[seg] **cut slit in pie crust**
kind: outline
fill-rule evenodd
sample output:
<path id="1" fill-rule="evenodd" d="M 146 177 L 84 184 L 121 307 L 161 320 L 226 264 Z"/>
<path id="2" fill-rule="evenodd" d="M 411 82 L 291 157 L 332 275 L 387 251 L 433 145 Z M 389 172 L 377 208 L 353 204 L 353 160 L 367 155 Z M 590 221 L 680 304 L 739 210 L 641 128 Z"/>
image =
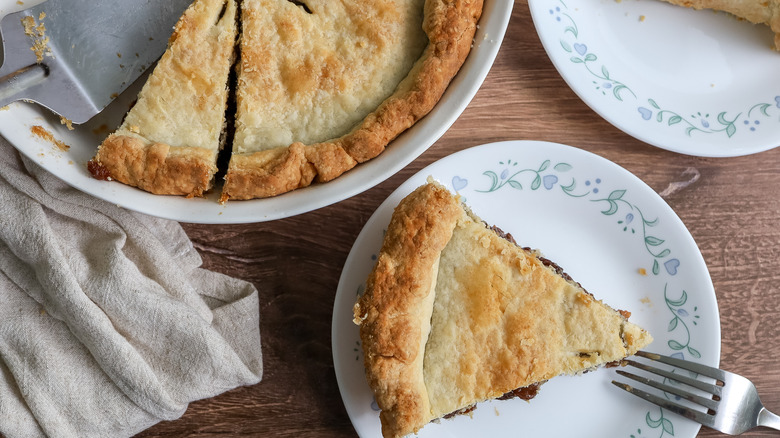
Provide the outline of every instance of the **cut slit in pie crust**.
<path id="1" fill-rule="evenodd" d="M 217 156 L 222 146 L 228 90 L 227 85 L 234 54 L 234 48 L 237 35 L 237 6 L 234 0 L 196 0 L 185 12 L 177 24 L 166 51 L 143 87 L 134 106 L 127 114 L 121 126 L 103 142 L 89 166 L 91 173 L 104 179 L 109 178 L 157 194 L 201 196 L 212 187 L 217 169 Z"/>
<path id="2" fill-rule="evenodd" d="M 196 0 L 180 21 L 170 45 L 120 129 L 103 142 L 89 168 L 95 177 L 107 177 L 158 194 L 200 196 L 214 184 L 220 140 L 225 121 L 225 102 L 229 70 L 223 68 L 223 59 L 228 65 L 235 50 L 237 71 L 235 129 L 221 201 L 275 196 L 317 182 L 327 182 L 381 153 L 388 143 L 427 114 L 434 107 L 468 55 L 482 10 L 482 0 L 420 0 L 351 2 L 267 0 L 240 0 L 241 37 L 237 49 L 222 44 L 236 39 L 234 0 Z M 201 81 L 208 82 L 214 103 L 206 114 L 192 100 L 204 94 Z M 209 28 L 190 28 L 184 23 L 214 24 Z M 192 50 L 205 52 L 196 57 L 181 57 Z M 188 130 L 207 126 L 201 137 Z M 222 10 L 221 19 L 215 20 L 214 11 Z M 199 80 L 192 81 L 189 72 L 195 71 Z M 173 124 L 161 126 L 167 116 Z M 209 142 L 193 139 L 208 136 Z M 160 95 L 176 101 L 172 105 Z"/>
<path id="3" fill-rule="evenodd" d="M 531 250 L 522 248 L 483 222 L 441 185 L 429 182 L 405 198 L 394 212 L 374 269 L 368 278 L 366 290 L 354 307 L 355 322 L 359 324 L 367 379 L 379 407 L 383 437 L 400 437 L 416 432 L 430 421 L 469 409 L 479 402 L 520 393 L 519 388 L 528 388 L 532 394 L 538 384 L 559 375 L 579 373 L 623 359 L 650 343 L 652 338 L 646 331 L 627 320 L 628 313 L 614 310 L 591 295 L 553 263 Z"/>

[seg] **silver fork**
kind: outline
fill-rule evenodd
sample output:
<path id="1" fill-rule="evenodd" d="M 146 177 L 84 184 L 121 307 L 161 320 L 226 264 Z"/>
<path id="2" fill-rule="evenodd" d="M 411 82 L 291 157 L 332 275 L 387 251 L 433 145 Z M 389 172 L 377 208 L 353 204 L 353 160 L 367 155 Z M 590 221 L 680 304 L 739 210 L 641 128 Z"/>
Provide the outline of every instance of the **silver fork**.
<path id="1" fill-rule="evenodd" d="M 738 435 L 759 426 L 780 430 L 780 417 L 767 410 L 761 402 L 754 384 L 749 380 L 737 374 L 691 362 L 657 354 L 640 351 L 635 355 L 654 361 L 662 362 L 687 371 L 716 380 L 713 383 L 663 370 L 632 360 L 624 360 L 626 364 L 703 391 L 710 396 L 697 395 L 683 389 L 643 377 L 621 370 L 617 370 L 618 374 L 668 393 L 673 394 L 706 408 L 706 412 L 687 407 L 670 400 L 613 380 L 613 384 L 654 404 L 711 428 L 730 435 Z"/>

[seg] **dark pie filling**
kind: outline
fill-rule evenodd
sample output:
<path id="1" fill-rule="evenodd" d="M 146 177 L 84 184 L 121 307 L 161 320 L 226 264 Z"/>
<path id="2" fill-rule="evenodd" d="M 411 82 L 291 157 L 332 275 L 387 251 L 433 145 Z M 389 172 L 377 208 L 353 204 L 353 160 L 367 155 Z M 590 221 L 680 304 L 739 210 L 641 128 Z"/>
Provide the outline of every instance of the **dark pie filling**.
<path id="1" fill-rule="evenodd" d="M 530 401 L 532 399 L 537 395 L 539 390 L 541 386 L 544 382 L 537 382 L 522 388 L 518 388 L 507 393 L 497 398 L 499 400 L 508 400 L 514 398 L 518 398 L 526 401 Z"/>
<path id="2" fill-rule="evenodd" d="M 527 401 L 529 401 L 536 396 L 541 386 L 545 382 L 539 382 L 520 388 L 518 388 L 508 392 L 503 395 L 496 398 L 498 400 L 509 400 L 515 398 L 521 399 Z M 458 415 L 468 414 L 476 409 L 476 404 L 474 404 L 445 415 L 443 418 L 450 419 Z"/>

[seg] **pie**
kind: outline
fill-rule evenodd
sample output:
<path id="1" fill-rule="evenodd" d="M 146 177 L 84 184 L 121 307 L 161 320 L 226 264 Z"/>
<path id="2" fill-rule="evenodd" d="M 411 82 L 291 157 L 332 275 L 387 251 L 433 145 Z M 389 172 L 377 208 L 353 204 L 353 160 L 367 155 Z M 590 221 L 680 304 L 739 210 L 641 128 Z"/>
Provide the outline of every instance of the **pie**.
<path id="1" fill-rule="evenodd" d="M 531 398 L 540 384 L 558 375 L 576 374 L 619 361 L 653 341 L 649 333 L 627 320 L 629 312 L 614 310 L 595 298 L 554 264 L 535 251 L 519 247 L 510 236 L 493 227 L 489 227 L 445 188 L 430 180 L 405 198 L 394 212 L 375 266 L 367 281 L 366 291 L 354 306 L 355 323 L 359 325 L 367 379 L 380 409 L 383 437 L 399 437 L 414 433 L 433 420 L 472 409 L 476 403 L 491 399 L 516 396 Z"/>
<path id="2" fill-rule="evenodd" d="M 101 179 L 112 179 L 157 194 L 200 196 L 212 187 L 217 169 L 217 157 L 222 145 L 228 95 L 228 80 L 233 61 L 235 43 L 237 36 L 237 3 L 233 0 L 196 0 L 185 12 L 177 23 L 168 48 L 143 87 L 135 104 L 127 114 L 121 126 L 102 143 L 96 155 L 88 165 L 92 175 Z"/>
<path id="3" fill-rule="evenodd" d="M 775 49 L 780 51 L 780 0 L 665 0 L 668 2 L 677 5 L 697 9 L 709 9 L 727 12 L 755 24 L 763 24 L 768 25 L 775 34 L 774 39 Z"/>
<path id="4" fill-rule="evenodd" d="M 427 114 L 434 107 L 468 55 L 482 10 L 482 0 L 327 1 L 323 0 L 240 0 L 239 37 L 236 45 L 235 0 L 196 0 L 177 25 L 171 44 L 118 131 L 105 140 L 89 167 L 94 176 L 114 179 L 154 193 L 200 196 L 214 185 L 218 151 L 224 142 L 230 153 L 220 202 L 275 196 L 316 182 L 325 183 L 383 152 L 388 143 Z M 233 53 L 236 58 L 234 79 L 228 80 Z M 230 102 L 231 111 L 225 112 L 225 102 Z M 225 120 L 236 120 L 225 129 Z"/>

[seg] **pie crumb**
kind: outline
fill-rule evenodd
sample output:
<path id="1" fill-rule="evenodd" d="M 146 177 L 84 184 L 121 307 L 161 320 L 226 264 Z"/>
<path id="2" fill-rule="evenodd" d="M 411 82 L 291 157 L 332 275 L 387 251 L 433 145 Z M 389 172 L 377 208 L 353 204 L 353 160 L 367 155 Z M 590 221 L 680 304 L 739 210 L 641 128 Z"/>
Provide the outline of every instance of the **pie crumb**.
<path id="1" fill-rule="evenodd" d="M 45 56 L 54 56 L 48 46 L 49 38 L 45 34 L 46 29 L 44 24 L 42 21 L 46 16 L 45 12 L 41 12 L 38 18 L 40 22 L 38 24 L 33 16 L 26 16 L 21 19 L 25 34 L 31 39 L 33 44 L 30 48 L 36 55 L 36 62 L 41 63 Z"/>
<path id="2" fill-rule="evenodd" d="M 35 125 L 31 127 L 31 133 L 38 137 L 42 139 L 50 142 L 56 146 L 62 151 L 67 151 L 71 148 L 67 144 L 55 138 L 52 133 L 48 131 L 40 125 Z"/>
<path id="3" fill-rule="evenodd" d="M 66 126 L 68 130 L 72 131 L 74 128 L 72 124 L 72 121 L 66 118 L 61 116 L 60 119 L 60 123 Z"/>
<path id="4" fill-rule="evenodd" d="M 639 274 L 645 276 L 647 275 L 647 272 L 645 268 L 639 268 L 638 271 Z"/>

